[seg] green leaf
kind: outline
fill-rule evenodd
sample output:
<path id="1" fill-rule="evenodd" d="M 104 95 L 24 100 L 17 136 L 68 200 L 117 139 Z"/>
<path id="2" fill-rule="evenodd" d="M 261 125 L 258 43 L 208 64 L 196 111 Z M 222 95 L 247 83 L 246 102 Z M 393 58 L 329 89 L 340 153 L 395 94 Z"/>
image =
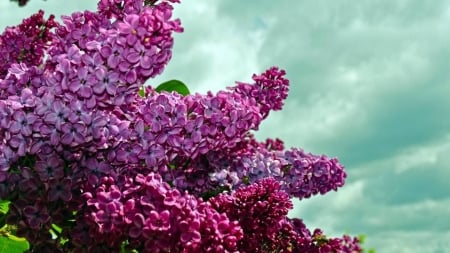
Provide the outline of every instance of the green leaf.
<path id="1" fill-rule="evenodd" d="M 143 87 L 141 87 L 138 92 L 138 95 L 141 97 L 145 97 L 145 88 Z"/>
<path id="2" fill-rule="evenodd" d="M 169 80 L 171 81 L 167 81 L 159 85 L 155 90 L 158 92 L 165 91 L 170 92 L 175 91 L 180 94 L 184 96 L 189 95 L 190 93 L 189 89 L 187 87 L 184 83 L 178 80 Z"/>
<path id="3" fill-rule="evenodd" d="M 9 209 L 9 205 L 10 201 L 6 200 L 0 200 L 0 214 L 4 214 L 8 213 Z"/>
<path id="4" fill-rule="evenodd" d="M 129 249 L 129 243 L 128 241 L 124 241 L 123 243 L 122 241 L 121 249 L 121 253 L 140 253 L 137 250 L 133 249 Z"/>
<path id="5" fill-rule="evenodd" d="M 63 232 L 62 231 L 62 228 L 55 224 L 53 224 L 51 225 L 54 230 L 59 233 Z"/>
<path id="6" fill-rule="evenodd" d="M 361 233 L 358 237 L 360 243 L 363 244 L 366 240 L 366 235 L 362 234 Z"/>
<path id="7" fill-rule="evenodd" d="M 28 242 L 24 239 L 19 238 L 15 238 L 12 236 L 0 236 L 0 253 L 22 253 L 27 250 L 29 246 Z"/>

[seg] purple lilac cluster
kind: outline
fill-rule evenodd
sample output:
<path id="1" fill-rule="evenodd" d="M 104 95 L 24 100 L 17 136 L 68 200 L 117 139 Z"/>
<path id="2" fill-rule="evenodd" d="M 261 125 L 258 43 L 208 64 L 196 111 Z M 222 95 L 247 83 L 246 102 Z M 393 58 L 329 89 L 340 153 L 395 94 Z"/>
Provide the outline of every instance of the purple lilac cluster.
<path id="1" fill-rule="evenodd" d="M 254 252 L 258 253 L 275 252 L 289 252 L 298 253 L 302 252 L 315 253 L 337 253 L 360 252 L 361 250 L 358 244 L 358 239 L 347 236 L 340 238 L 326 238 L 320 229 L 316 229 L 313 233 L 309 231 L 300 219 L 291 219 L 287 218 L 287 213 L 293 206 L 288 194 L 282 190 L 281 186 L 277 180 L 269 177 L 260 180 L 253 184 L 239 188 L 231 194 L 221 194 L 210 199 L 210 202 L 215 209 L 225 213 L 232 219 L 238 220 L 240 225 L 243 229 L 244 235 L 243 239 L 238 242 L 238 248 L 239 252 Z"/>
<path id="2" fill-rule="evenodd" d="M 289 210 L 293 207 L 288 195 L 284 192 L 280 190 L 280 186 L 278 182 L 272 178 L 264 178 L 260 182 L 244 187 L 240 188 L 231 194 L 221 194 L 209 200 L 215 209 L 226 214 L 232 219 L 238 220 L 244 232 L 244 239 L 240 240 L 238 246 L 239 252 L 277 252 L 290 246 L 284 243 L 291 243 L 286 241 L 279 241 L 279 235 L 281 228 L 281 223 L 285 220 Z"/>
<path id="3" fill-rule="evenodd" d="M 302 220 L 297 218 L 292 219 L 287 219 L 287 223 L 289 228 L 291 232 L 293 231 L 296 236 L 297 240 L 297 247 L 291 252 L 296 253 L 300 253 L 304 252 L 313 253 L 337 253 L 358 252 L 362 252 L 362 248 L 360 247 L 358 238 L 353 238 L 347 235 L 345 235 L 340 238 L 327 238 L 320 229 L 316 229 L 312 232 L 308 229 L 306 227 Z"/>
<path id="4" fill-rule="evenodd" d="M 57 25 L 52 14 L 46 21 L 44 18 L 44 11 L 39 11 L 39 12 L 26 19 L 23 20 L 22 24 L 15 27 L 7 27 L 0 37 L 0 54 L 3 56 L 0 60 L 0 78 L 4 78 L 8 72 L 8 68 L 14 63 L 22 62 L 32 66 L 39 66 L 43 61 L 43 56 L 45 51 L 53 40 L 53 32 L 50 30 Z M 9 87 L 0 87 L 3 90 Z"/>
<path id="5" fill-rule="evenodd" d="M 344 185 L 346 174 L 342 165 L 334 158 L 329 158 L 323 155 L 315 155 L 296 148 L 283 151 L 284 147 L 282 141 L 269 139 L 263 143 L 256 141 L 252 135 L 247 135 L 235 147 L 229 148 L 225 151 L 211 151 L 192 162 L 192 173 L 179 174 L 177 180 L 177 186 L 188 190 L 200 196 L 204 193 L 216 189 L 236 189 L 244 185 L 250 184 L 267 177 L 273 177 L 281 184 L 281 188 L 292 197 L 301 199 L 310 197 L 316 194 L 324 194 L 329 191 L 335 190 Z"/>
<path id="6" fill-rule="evenodd" d="M 275 110 L 281 110 L 283 105 L 284 100 L 287 98 L 289 87 L 289 81 L 284 78 L 285 72 L 284 70 L 278 71 L 274 68 L 267 70 L 264 74 L 258 75 L 254 74 L 252 78 L 255 82 L 254 84 L 250 84 L 241 82 L 237 82 L 237 86 L 229 88 L 244 96 L 250 97 L 254 99 L 254 103 L 258 104 L 260 108 L 260 112 L 263 118 L 267 117 L 270 111 Z"/>
<path id="7" fill-rule="evenodd" d="M 141 252 L 236 252 L 237 243 L 243 236 L 243 232 L 237 221 L 232 221 L 225 215 L 212 208 L 208 202 L 203 202 L 186 193 L 181 193 L 164 182 L 159 174 L 151 173 L 147 175 L 138 174 L 134 177 L 125 177 L 118 182 L 111 178 L 103 178 L 100 186 L 96 188 L 95 193 L 87 192 L 83 194 L 86 204 L 83 210 L 84 229 L 88 230 L 89 238 L 80 234 L 64 247 L 83 248 L 88 251 L 96 252 L 100 249 L 108 249 L 108 252 L 119 252 L 122 242 L 127 241 L 130 248 L 137 249 Z"/>
<path id="8" fill-rule="evenodd" d="M 281 140 L 256 141 L 249 132 L 256 129 L 272 110 L 280 110 L 287 95 L 289 84 L 284 71 L 274 67 L 253 78 L 253 83 L 240 83 L 221 92 L 182 96 L 175 92 L 157 92 L 151 87 L 146 87 L 144 96 L 137 94 L 144 82 L 162 72 L 172 55 L 173 33 L 183 31 L 180 21 L 172 18 L 172 5 L 176 0 L 100 0 L 97 12 L 77 12 L 63 18 L 63 24 L 56 23 L 53 16 L 44 21 L 42 11 L 25 20 L 23 24 L 8 29 L 0 37 L 0 51 L 6 60 L 0 63 L 0 198 L 11 201 L 6 223 L 15 225 L 16 234 L 26 238 L 30 244 L 30 252 L 123 252 L 124 248 L 141 252 L 294 252 L 302 247 L 308 252 L 333 252 L 313 250 L 342 247 L 341 253 L 360 252 L 357 241 L 349 238 L 330 240 L 318 245 L 315 238 L 324 238 L 320 232 L 309 233 L 285 217 L 292 207 L 289 197 L 304 198 L 336 189 L 344 184 L 345 172 L 337 160 L 305 153 L 299 149 L 285 150 Z"/>

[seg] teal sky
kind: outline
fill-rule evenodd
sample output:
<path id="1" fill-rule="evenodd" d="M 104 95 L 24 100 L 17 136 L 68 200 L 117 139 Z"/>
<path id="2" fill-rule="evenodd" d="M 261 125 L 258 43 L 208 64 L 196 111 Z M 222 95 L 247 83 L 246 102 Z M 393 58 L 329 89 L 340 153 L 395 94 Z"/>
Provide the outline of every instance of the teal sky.
<path id="1" fill-rule="evenodd" d="M 288 147 L 301 147 L 308 151 L 338 157 L 346 167 L 349 176 L 346 185 L 337 192 L 298 202 L 292 216 L 302 217 L 310 228 L 321 227 L 328 234 L 339 235 L 345 232 L 356 234 L 364 233 L 368 235 L 368 246 L 376 248 L 378 253 L 445 253 L 450 249 L 450 128 L 450 70 L 450 2 L 442 0 L 361 0 L 357 1 L 343 0 L 278 0 L 240 1 L 234 0 L 184 1 L 176 7 L 175 15 L 182 20 L 185 32 L 176 36 L 174 55 L 164 74 L 148 83 L 153 85 L 172 78 L 183 80 L 194 91 L 203 93 L 208 90 L 218 91 L 239 81 L 249 81 L 252 74 L 261 72 L 273 65 L 285 68 L 291 81 L 291 90 L 283 111 L 271 114 L 258 133 L 258 138 L 281 137 Z M 31 0 L 26 8 L 19 8 L 6 0 L 0 2 L 0 28 L 17 23 L 42 7 L 48 13 L 67 14 L 75 10 L 94 9 L 97 1 Z"/>

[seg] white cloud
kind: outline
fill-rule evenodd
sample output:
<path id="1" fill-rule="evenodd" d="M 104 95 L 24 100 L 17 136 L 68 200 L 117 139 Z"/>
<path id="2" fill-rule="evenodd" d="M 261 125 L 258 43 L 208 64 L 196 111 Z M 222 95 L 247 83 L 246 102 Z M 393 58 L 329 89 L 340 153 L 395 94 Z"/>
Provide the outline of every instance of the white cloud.
<path id="1" fill-rule="evenodd" d="M 235 81 L 250 81 L 252 73 L 258 73 L 264 70 L 258 63 L 258 51 L 265 39 L 265 30 L 261 27 L 255 30 L 242 29 L 234 20 L 229 17 L 221 15 L 216 6 L 213 2 L 198 1 L 187 4 L 176 6 L 175 16 L 180 18 L 185 28 L 185 32 L 176 36 L 172 62 L 170 62 L 165 72 L 160 76 L 148 82 L 155 85 L 168 79 L 176 78 L 186 82 L 192 91 L 204 93 L 209 90 L 216 91 L 223 89 L 228 86 L 233 86 Z"/>
<path id="2" fill-rule="evenodd" d="M 336 233 L 341 234 L 345 231 L 337 231 L 336 226 L 341 226 L 339 216 L 336 216 L 337 213 L 343 213 L 360 208 L 360 204 L 364 202 L 364 194 L 365 180 L 360 180 L 358 181 L 347 184 L 336 192 L 330 192 L 324 195 L 318 195 L 311 198 L 299 201 L 294 199 L 295 208 L 290 213 L 290 217 L 305 217 L 305 214 L 309 219 L 306 220 L 307 226 L 311 229 L 318 227 L 325 229 L 327 233 Z M 329 212 L 333 210 L 333 214 Z"/>
<path id="3" fill-rule="evenodd" d="M 396 155 L 374 162 L 365 164 L 351 170 L 352 177 L 347 184 L 336 192 L 332 192 L 322 196 L 316 196 L 310 199 L 295 202 L 296 208 L 291 212 L 291 216 L 302 217 L 309 228 L 321 227 L 328 235 L 338 236 L 345 232 L 352 234 L 368 234 L 367 246 L 376 248 L 378 252 L 431 252 L 442 253 L 449 248 L 448 217 L 450 217 L 450 189 L 449 176 L 450 160 L 448 156 L 450 149 L 450 136 L 437 142 L 408 148 Z"/>
<path id="4" fill-rule="evenodd" d="M 450 152 L 450 135 L 446 135 L 438 140 L 434 140 L 429 143 L 419 143 L 415 145 L 411 145 L 403 148 L 400 152 L 384 158 L 384 159 L 361 165 L 361 167 L 353 168 L 357 171 L 355 177 L 361 177 L 365 175 L 374 175 L 380 173 L 380 168 L 394 172 L 396 174 L 408 174 L 409 171 L 418 170 L 428 170 L 435 173 L 445 173 L 449 172 L 448 167 L 450 167 L 450 160 L 448 156 Z"/>
<path id="5" fill-rule="evenodd" d="M 437 164 L 439 160 L 443 158 L 443 155 L 447 156 L 450 151 L 450 143 L 448 140 L 446 143 L 429 145 L 424 147 L 425 146 L 414 147 L 410 148 L 394 159 L 395 168 L 397 173 L 403 173 L 415 168 L 420 167 L 428 168 L 433 169 Z"/>
<path id="6" fill-rule="evenodd" d="M 395 252 L 396 253 L 426 252 L 433 253 L 446 253 L 450 247 L 450 232 L 436 233 L 417 230 L 419 231 L 408 231 L 379 233 L 376 237 L 367 237 L 367 246 L 376 248 L 376 252 L 385 253 Z"/>

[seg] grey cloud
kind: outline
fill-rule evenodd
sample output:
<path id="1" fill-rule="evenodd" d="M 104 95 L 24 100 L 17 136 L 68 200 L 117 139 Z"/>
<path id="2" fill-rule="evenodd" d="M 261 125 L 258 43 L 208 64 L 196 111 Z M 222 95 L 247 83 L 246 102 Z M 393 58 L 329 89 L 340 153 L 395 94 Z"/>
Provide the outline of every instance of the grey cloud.
<path id="1" fill-rule="evenodd" d="M 375 252 L 388 253 L 392 252 L 399 253 L 423 252 L 438 253 L 442 253 L 447 252 L 450 247 L 450 232 L 436 233 L 431 233 L 426 231 L 416 230 L 417 231 L 403 232 L 385 232 L 376 237 L 369 237 L 366 244 L 371 247 L 376 247 L 377 251 Z"/>
<path id="2" fill-rule="evenodd" d="M 53 14 L 59 19 L 59 15 L 68 15 L 75 11 L 83 11 L 87 9 L 91 10 L 95 10 L 97 5 L 97 1 L 65 1 L 51 0 L 47 1 L 37 0 L 32 0 L 24 7 L 18 7 L 17 3 L 6 1 L 0 5 L 0 26 L 1 32 L 7 26 L 18 25 L 23 19 L 28 17 L 35 13 L 40 9 L 44 10 L 47 18 L 49 14 Z"/>
<path id="3" fill-rule="evenodd" d="M 244 7 L 241 16 L 231 11 L 239 12 L 238 7 L 231 4 L 224 4 L 224 9 L 230 15 L 250 19 L 247 9 L 256 8 L 253 12 L 280 13 L 276 17 L 277 21 L 269 31 L 267 39 L 260 52 L 260 60 L 265 63 L 274 62 L 286 67 L 291 78 L 292 88 L 284 113 L 294 115 L 303 108 L 313 113 L 316 106 L 312 94 L 338 100 L 348 100 L 357 105 L 365 118 L 364 123 L 356 126 L 364 129 L 355 129 L 354 121 L 349 121 L 338 128 L 332 128 L 328 131 L 337 133 L 331 138 L 326 135 L 318 135 L 313 139 L 307 140 L 307 145 L 322 152 L 331 152 L 341 157 L 352 166 L 398 152 L 405 146 L 435 140 L 447 132 L 450 121 L 442 118 L 442 111 L 449 103 L 446 95 L 450 90 L 448 73 L 445 62 L 449 61 L 448 36 L 443 33 L 442 26 L 450 23 L 446 13 L 447 3 L 443 1 L 425 1 L 407 5 L 408 1 L 396 2 L 379 1 L 376 3 L 368 1 L 351 2 L 345 1 L 326 2 L 322 1 L 276 2 L 269 6 L 270 0 L 256 6 Z M 352 70 L 359 74 L 359 80 L 352 86 L 334 79 L 338 67 Z M 284 125 L 293 125 L 302 124 L 302 119 L 297 117 L 285 117 Z M 290 135 L 291 143 L 297 140 L 301 142 L 304 134 L 300 133 L 297 138 Z M 334 101 L 330 101 L 330 111 Z"/>

